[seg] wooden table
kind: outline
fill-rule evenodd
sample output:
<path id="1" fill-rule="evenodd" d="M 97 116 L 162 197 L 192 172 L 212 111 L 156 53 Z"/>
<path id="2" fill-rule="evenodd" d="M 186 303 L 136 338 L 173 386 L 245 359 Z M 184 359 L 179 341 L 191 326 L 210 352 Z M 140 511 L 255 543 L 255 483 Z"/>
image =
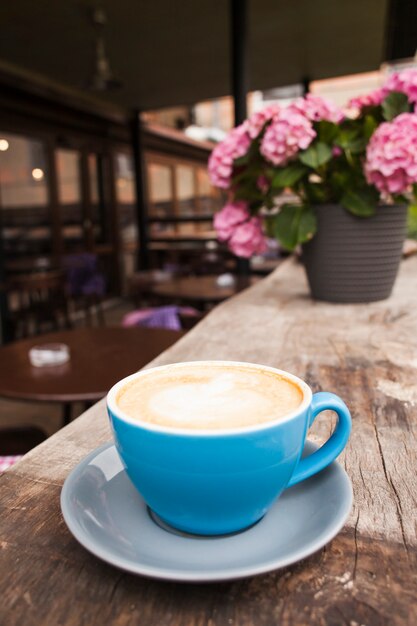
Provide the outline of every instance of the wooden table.
<path id="1" fill-rule="evenodd" d="M 69 411 L 70 403 L 96 401 L 103 397 L 114 383 L 121 378 L 141 368 L 181 337 L 184 333 L 171 330 L 139 328 L 103 327 L 101 328 L 86 328 L 50 333 L 15 342 L 0 348 L 0 396 L 18 400 L 45 401 L 63 403 L 67 409 L 65 421 L 69 421 Z M 33 346 L 46 343 L 63 343 L 69 346 L 71 358 L 67 363 L 52 367 L 33 367 L 29 359 L 29 351 Z"/>
<path id="2" fill-rule="evenodd" d="M 20 258 L 15 258 L 7 260 L 5 264 L 5 268 L 7 273 L 13 274 L 28 273 L 53 270 L 58 268 L 49 257 L 22 257 Z"/>
<path id="3" fill-rule="evenodd" d="M 154 296 L 172 301 L 201 304 L 216 304 L 230 298 L 242 289 L 254 284 L 259 279 L 254 277 L 244 277 L 241 279 L 236 279 L 236 283 L 230 286 L 219 286 L 217 282 L 219 276 L 213 275 L 206 275 L 204 276 L 195 276 L 174 278 L 168 281 L 156 282 L 148 289 L 149 293 Z"/>
<path id="4" fill-rule="evenodd" d="M 290 261 L 249 290 L 220 305 L 178 343 L 155 360 L 154 365 L 190 359 L 244 359 L 284 368 L 306 379 L 315 391 L 321 388 L 339 393 L 352 408 L 353 430 L 350 442 L 340 460 L 353 481 L 355 504 L 346 526 L 329 545 L 304 561 L 280 571 L 231 583 L 200 585 L 165 583 L 127 574 L 95 559 L 72 538 L 61 517 L 59 499 L 62 484 L 69 471 L 92 449 L 111 438 L 103 400 L 33 452 L 0 478 L 0 567 L 3 575 L 0 584 L 0 623 L 4 626 L 74 625 L 105 626 L 411 626 L 417 623 L 416 585 L 417 317 L 417 257 L 404 260 L 394 294 L 388 301 L 366 305 L 335 305 L 311 302 L 302 268 Z M 328 437 L 329 421 L 322 418 L 315 425 L 311 438 L 319 441 Z"/>
<path id="5" fill-rule="evenodd" d="M 261 276 L 265 276 L 276 270 L 279 265 L 283 262 L 283 258 L 265 258 L 263 259 L 251 260 L 250 269 L 251 273 L 257 275 Z"/>

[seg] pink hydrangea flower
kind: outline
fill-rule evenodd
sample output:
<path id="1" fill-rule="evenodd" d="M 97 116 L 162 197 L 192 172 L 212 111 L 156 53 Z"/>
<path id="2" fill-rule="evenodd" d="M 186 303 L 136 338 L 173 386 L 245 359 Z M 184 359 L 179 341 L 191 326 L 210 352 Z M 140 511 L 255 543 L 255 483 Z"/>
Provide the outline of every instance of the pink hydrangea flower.
<path id="1" fill-rule="evenodd" d="M 387 91 L 383 88 L 379 88 L 367 94 L 355 97 L 349 100 L 348 105 L 347 105 L 349 109 L 354 109 L 361 110 L 366 107 L 376 106 L 380 105 L 387 94 Z"/>
<path id="2" fill-rule="evenodd" d="M 246 122 L 247 129 L 249 136 L 253 139 L 257 137 L 263 128 L 266 122 L 276 117 L 280 110 L 280 107 L 277 105 L 271 105 L 261 110 L 256 112 L 251 115 Z"/>
<path id="3" fill-rule="evenodd" d="M 284 165 L 300 151 L 307 148 L 315 137 L 316 133 L 313 128 L 311 121 L 301 114 L 288 107 L 281 110 L 268 127 L 262 140 L 260 150 L 265 159 L 276 165 Z"/>
<path id="4" fill-rule="evenodd" d="M 372 136 L 369 142 L 366 155 L 365 172 L 368 182 L 374 185 L 381 193 L 400 194 L 409 190 L 411 185 L 417 182 L 417 114 L 403 113 L 390 122 L 386 122 L 380 125 Z"/>
<path id="5" fill-rule="evenodd" d="M 312 121 L 317 121 L 324 120 L 335 123 L 341 122 L 344 118 L 343 111 L 332 102 L 320 96 L 308 94 L 303 98 L 297 98 L 289 107 L 289 108 L 305 116 Z"/>
<path id="6" fill-rule="evenodd" d="M 342 149 L 338 146 L 333 146 L 332 149 L 332 153 L 333 157 L 337 158 L 337 157 L 341 156 L 342 152 L 343 152 Z"/>
<path id="7" fill-rule="evenodd" d="M 209 158 L 208 168 L 210 179 L 213 185 L 217 187 L 226 189 L 230 187 L 233 170 L 233 161 L 236 159 L 245 155 L 251 142 L 251 139 L 247 131 L 245 122 L 231 131 L 224 140 L 215 147 Z"/>
<path id="8" fill-rule="evenodd" d="M 391 91 L 401 92 L 406 94 L 410 102 L 417 103 L 417 69 L 410 68 L 390 75 L 384 85 L 385 94 Z"/>
<path id="9" fill-rule="evenodd" d="M 261 228 L 261 220 L 257 217 L 252 217 L 251 219 L 237 226 L 228 243 L 230 249 L 235 255 L 240 257 L 249 258 L 255 254 L 263 253 L 267 248 L 266 240 Z"/>
<path id="10" fill-rule="evenodd" d="M 217 213 L 214 218 L 214 227 L 217 233 L 218 239 L 221 241 L 227 241 L 232 235 L 238 225 L 248 220 L 250 217 L 246 202 L 242 201 L 236 201 L 234 202 L 230 202 L 224 206 L 222 210 Z"/>

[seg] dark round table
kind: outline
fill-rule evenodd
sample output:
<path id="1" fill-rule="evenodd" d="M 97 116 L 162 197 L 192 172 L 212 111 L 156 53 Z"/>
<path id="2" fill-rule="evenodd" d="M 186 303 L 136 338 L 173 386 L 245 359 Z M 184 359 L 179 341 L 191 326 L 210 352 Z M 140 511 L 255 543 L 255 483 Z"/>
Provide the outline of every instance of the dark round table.
<path id="1" fill-rule="evenodd" d="M 122 378 L 140 369 L 183 336 L 184 332 L 159 329 L 141 328 L 102 327 L 104 328 L 84 328 L 46 334 L 9 344 L 0 348 L 0 396 L 18 400 L 44 401 L 62 403 L 65 407 L 64 421 L 68 422 L 70 418 L 70 404 L 74 402 L 93 402 L 103 398 L 112 385 Z M 69 362 L 58 366 L 38 367 L 31 365 L 29 358 L 29 349 L 34 346 L 47 343 L 63 343 L 69 346 L 71 358 Z"/>
<path id="2" fill-rule="evenodd" d="M 260 279 L 256 277 L 245 277 L 231 285 L 225 286 L 219 286 L 217 283 L 218 275 L 205 275 L 203 276 L 195 276 L 174 278 L 171 280 L 153 284 L 148 290 L 152 295 L 171 300 L 193 303 L 209 303 L 216 304 L 230 298 L 244 288 L 248 287 L 256 282 Z"/>

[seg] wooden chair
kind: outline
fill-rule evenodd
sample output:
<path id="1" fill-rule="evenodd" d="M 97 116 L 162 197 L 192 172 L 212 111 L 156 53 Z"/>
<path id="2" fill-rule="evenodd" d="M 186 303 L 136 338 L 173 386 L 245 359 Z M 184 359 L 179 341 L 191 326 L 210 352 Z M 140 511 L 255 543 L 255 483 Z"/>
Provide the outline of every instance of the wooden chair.
<path id="1" fill-rule="evenodd" d="M 148 270 L 135 272 L 129 279 L 129 295 L 135 303 L 135 306 L 153 306 L 159 304 L 159 299 L 152 294 L 152 287 L 156 284 L 171 280 L 176 275 L 172 272 L 168 272 L 163 270 Z"/>
<path id="2" fill-rule="evenodd" d="M 70 328 L 71 324 L 68 312 L 64 273 L 58 271 L 48 271 L 21 275 L 17 275 L 8 282 L 7 288 L 9 304 L 9 320 L 14 338 L 25 338 L 49 330 L 58 330 L 62 328 Z"/>
<path id="3" fill-rule="evenodd" d="M 87 327 L 104 326 L 106 325 L 102 298 L 96 294 L 91 294 L 89 295 L 74 295 L 70 297 L 71 309 L 71 316 L 77 320 L 81 317 Z"/>
<path id="4" fill-rule="evenodd" d="M 82 316 L 87 326 L 105 326 L 105 320 L 103 306 L 103 301 L 106 287 L 106 283 L 104 275 L 98 268 L 98 260 L 97 255 L 90 253 L 68 254 L 63 260 L 63 265 L 65 276 L 68 296 L 70 298 L 71 310 L 72 315 L 77 318 Z"/>

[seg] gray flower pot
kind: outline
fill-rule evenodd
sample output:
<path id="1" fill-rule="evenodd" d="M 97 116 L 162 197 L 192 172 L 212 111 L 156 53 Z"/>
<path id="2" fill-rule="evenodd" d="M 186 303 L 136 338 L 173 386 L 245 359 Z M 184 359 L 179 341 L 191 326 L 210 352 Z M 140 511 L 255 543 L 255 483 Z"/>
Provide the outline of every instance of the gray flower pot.
<path id="1" fill-rule="evenodd" d="M 318 229 L 314 238 L 303 246 L 303 259 L 312 295 L 315 299 L 333 302 L 356 303 L 369 302 L 386 299 L 391 293 L 400 262 L 406 231 L 407 206 L 380 205 L 375 215 L 369 218 L 356 217 L 349 213 L 340 205 L 319 205 L 315 206 L 318 222 Z"/>

